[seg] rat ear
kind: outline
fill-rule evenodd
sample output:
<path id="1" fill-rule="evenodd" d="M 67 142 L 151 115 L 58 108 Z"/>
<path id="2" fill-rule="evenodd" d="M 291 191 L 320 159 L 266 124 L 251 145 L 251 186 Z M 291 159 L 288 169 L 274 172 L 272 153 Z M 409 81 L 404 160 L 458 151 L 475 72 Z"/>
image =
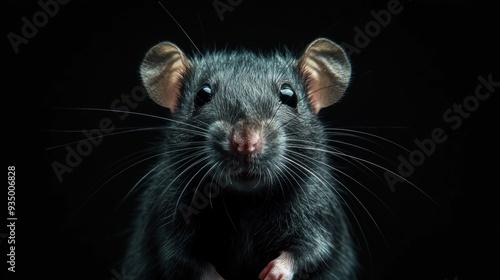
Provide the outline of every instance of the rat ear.
<path id="1" fill-rule="evenodd" d="M 333 104 L 341 98 L 347 88 L 351 74 L 351 67 L 347 55 L 341 47 L 328 39 L 320 38 L 309 44 L 304 52 L 298 60 L 298 65 L 301 72 L 306 77 L 307 91 L 314 113 L 317 114 L 320 110 Z"/>
<path id="2" fill-rule="evenodd" d="M 163 42 L 156 45 L 149 50 L 145 56 L 140 68 L 140 72 L 143 83 L 151 99 L 160 105 L 169 108 L 172 113 L 176 112 L 178 108 L 178 102 L 181 96 L 182 78 L 191 66 L 191 64 L 182 51 L 175 45 L 169 42 Z"/>

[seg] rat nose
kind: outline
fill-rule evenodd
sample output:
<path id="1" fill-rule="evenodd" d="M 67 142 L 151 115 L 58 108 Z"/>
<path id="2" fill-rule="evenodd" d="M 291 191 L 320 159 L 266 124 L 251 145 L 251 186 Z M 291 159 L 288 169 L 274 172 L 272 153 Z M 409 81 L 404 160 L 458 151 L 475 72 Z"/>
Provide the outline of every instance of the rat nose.
<path id="1" fill-rule="evenodd" d="M 262 134 L 262 130 L 254 128 L 246 127 L 240 127 L 233 130 L 231 134 L 230 139 L 231 150 L 236 152 L 242 155 L 253 155 L 261 153 L 264 144 Z"/>

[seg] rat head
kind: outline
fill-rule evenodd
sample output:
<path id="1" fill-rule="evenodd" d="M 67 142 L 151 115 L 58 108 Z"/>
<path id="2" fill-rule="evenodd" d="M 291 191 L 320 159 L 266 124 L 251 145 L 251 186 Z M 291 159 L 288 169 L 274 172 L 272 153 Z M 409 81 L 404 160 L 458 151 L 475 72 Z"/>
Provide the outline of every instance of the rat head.
<path id="1" fill-rule="evenodd" d="M 264 187 L 271 189 L 275 186 L 295 185 L 324 162 L 324 132 L 317 115 L 320 110 L 337 102 L 342 96 L 349 82 L 351 70 L 346 54 L 338 45 L 326 39 L 317 39 L 308 45 L 299 58 L 288 52 L 264 55 L 246 51 L 214 52 L 189 58 L 174 44 L 166 42 L 154 46 L 146 55 L 141 68 L 142 79 L 151 98 L 160 105 L 169 108 L 175 119 L 168 135 L 168 149 L 179 149 L 177 170 L 192 169 L 183 173 L 194 177 L 198 176 L 238 190 L 252 190 Z"/>

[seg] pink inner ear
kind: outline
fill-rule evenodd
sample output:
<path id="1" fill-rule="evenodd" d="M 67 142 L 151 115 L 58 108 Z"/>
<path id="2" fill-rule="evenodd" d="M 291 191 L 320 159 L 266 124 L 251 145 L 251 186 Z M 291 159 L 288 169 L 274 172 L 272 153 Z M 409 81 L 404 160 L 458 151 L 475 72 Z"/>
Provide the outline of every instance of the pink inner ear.
<path id="1" fill-rule="evenodd" d="M 308 46 L 303 54 L 299 59 L 299 66 L 302 74 L 306 76 L 308 85 L 307 93 L 314 113 L 318 114 L 320 110 L 333 104 L 339 100 L 343 94 L 350 78 L 350 65 L 346 56 L 341 47 L 326 39 L 319 39 L 314 41 Z"/>
<path id="2" fill-rule="evenodd" d="M 322 107 L 322 103 L 320 98 L 318 97 L 320 96 L 317 91 L 319 90 L 319 83 L 316 79 L 309 81 L 308 92 L 308 96 L 314 113 L 317 115 Z"/>
<path id="3" fill-rule="evenodd" d="M 177 112 L 178 106 L 178 102 L 180 98 L 181 94 L 181 82 L 183 73 L 186 71 L 187 67 L 186 62 L 184 62 L 180 53 L 167 71 L 166 69 L 163 75 L 163 79 L 160 96 L 159 97 L 161 104 L 169 109 L 173 113 Z"/>
<path id="4" fill-rule="evenodd" d="M 168 81 L 165 89 L 164 90 L 165 92 L 162 98 L 162 105 L 170 109 L 171 113 L 176 113 L 178 108 L 178 100 L 180 99 L 181 91 L 180 78 L 181 80 L 180 74 L 173 72 L 175 73 L 170 73 L 170 76 L 166 78 Z M 179 77 L 174 77 L 177 76 Z"/>
<path id="5" fill-rule="evenodd" d="M 324 103 L 320 80 L 320 76 L 317 70 L 311 67 L 311 63 L 315 64 L 311 59 L 307 59 L 309 64 L 304 66 L 304 71 L 308 77 L 307 84 L 307 92 L 314 114 L 318 114 L 321 108 L 323 108 Z"/>

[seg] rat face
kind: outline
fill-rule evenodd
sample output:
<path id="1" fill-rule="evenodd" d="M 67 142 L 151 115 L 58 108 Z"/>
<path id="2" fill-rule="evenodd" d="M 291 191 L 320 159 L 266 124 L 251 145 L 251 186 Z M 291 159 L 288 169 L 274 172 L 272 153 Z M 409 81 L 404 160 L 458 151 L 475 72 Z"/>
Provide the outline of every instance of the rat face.
<path id="1" fill-rule="evenodd" d="M 169 108 L 176 118 L 170 138 L 170 145 L 183 148 L 191 163 L 185 165 L 200 172 L 189 173 L 214 181 L 218 184 L 242 191 L 254 190 L 264 187 L 292 185 L 304 175 L 308 165 L 322 161 L 323 129 L 316 116 L 319 110 L 336 102 L 344 92 L 350 77 L 350 67 L 344 52 L 334 43 L 325 39 L 318 39 L 309 45 L 300 58 L 295 58 L 289 53 L 278 53 L 266 56 L 247 52 L 216 52 L 189 59 L 172 43 L 162 43 L 152 48 L 147 54 L 141 69 L 142 77 L 150 95 L 157 103 Z"/>
<path id="2" fill-rule="evenodd" d="M 258 187 L 275 185 L 279 182 L 291 177 L 288 173 L 296 173 L 290 160 L 291 152 L 293 144 L 297 146 L 304 145 L 299 141 L 306 139 L 312 143 L 316 143 L 322 141 L 319 125 L 311 109 L 302 77 L 296 70 L 295 59 L 288 55 L 265 57 L 246 52 L 209 54 L 193 60 L 193 67 L 187 75 L 183 90 L 183 95 L 178 110 L 180 115 L 190 116 L 184 120 L 206 131 L 205 137 L 199 137 L 198 141 L 203 142 L 201 150 L 207 158 L 207 166 L 218 166 L 210 171 L 210 175 L 219 185 L 228 186 L 242 190 L 252 190 Z"/>

